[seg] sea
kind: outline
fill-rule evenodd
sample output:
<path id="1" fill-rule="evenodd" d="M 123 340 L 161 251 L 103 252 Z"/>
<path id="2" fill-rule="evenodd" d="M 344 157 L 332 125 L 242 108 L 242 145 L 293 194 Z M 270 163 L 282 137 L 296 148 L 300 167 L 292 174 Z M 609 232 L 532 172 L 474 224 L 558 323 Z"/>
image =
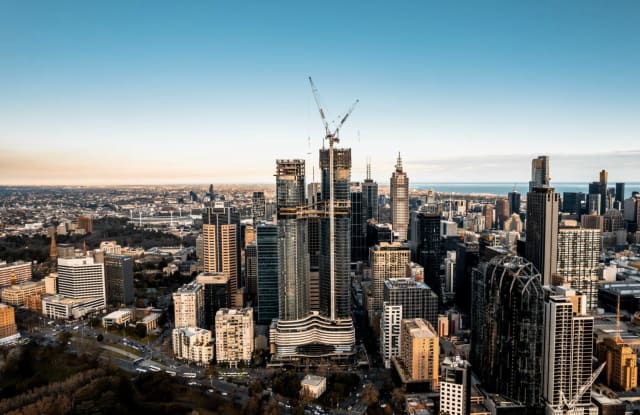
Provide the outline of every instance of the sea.
<path id="1" fill-rule="evenodd" d="M 410 184 L 412 189 L 425 190 L 431 189 L 438 193 L 469 194 L 504 195 L 515 190 L 524 195 L 529 191 L 529 183 L 501 183 L 497 182 L 491 183 L 487 182 L 481 183 L 464 182 L 457 183 L 453 182 L 445 183 L 431 183 L 419 182 Z M 579 192 L 588 193 L 588 183 L 566 182 L 552 182 L 550 186 L 555 189 L 556 193 L 573 192 Z M 635 182 L 625 183 L 625 198 L 631 197 L 632 192 L 640 192 L 640 183 Z M 615 187 L 615 183 L 609 183 L 609 187 Z"/>

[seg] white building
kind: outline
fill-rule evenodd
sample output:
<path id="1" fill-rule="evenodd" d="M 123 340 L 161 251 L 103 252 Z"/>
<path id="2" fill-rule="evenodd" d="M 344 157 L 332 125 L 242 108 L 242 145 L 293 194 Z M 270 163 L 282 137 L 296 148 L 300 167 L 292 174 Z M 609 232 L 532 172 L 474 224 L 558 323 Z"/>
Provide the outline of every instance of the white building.
<path id="1" fill-rule="evenodd" d="M 175 328 L 172 333 L 172 343 L 174 356 L 179 359 L 203 365 L 207 365 L 213 358 L 214 349 L 211 340 L 211 331 L 195 327 Z"/>
<path id="2" fill-rule="evenodd" d="M 175 323 L 175 328 L 190 327 L 202 327 L 205 321 L 204 306 L 204 290 L 202 285 L 194 281 L 181 287 L 173 294 Z"/>
<path id="3" fill-rule="evenodd" d="M 450 415 L 467 415 L 470 411 L 470 390 L 471 386 L 470 377 L 470 364 L 458 356 L 453 357 L 446 357 L 442 363 L 441 367 L 440 388 L 440 410 Z"/>
<path id="4" fill-rule="evenodd" d="M 70 299 L 83 299 L 94 304 L 96 310 L 106 307 L 106 290 L 104 264 L 100 263 L 96 263 L 92 257 L 82 257 L 80 258 L 59 258 L 57 274 L 58 294 Z"/>
<path id="5" fill-rule="evenodd" d="M 239 361 L 250 362 L 254 348 L 253 308 L 233 309 L 222 308 L 216 313 L 215 320 L 216 354 L 216 358 L 217 362 L 225 362 L 235 366 Z"/>
<path id="6" fill-rule="evenodd" d="M 103 325 L 105 328 L 109 327 L 113 325 L 122 325 L 129 322 L 133 320 L 133 311 L 129 309 L 122 309 L 113 312 L 107 315 L 102 318 Z"/>
<path id="7" fill-rule="evenodd" d="M 118 245 L 116 241 L 104 241 L 100 243 L 100 245 L 99 249 L 106 254 L 119 255 L 121 255 L 122 251 L 122 249 L 120 245 Z"/>
<path id="8" fill-rule="evenodd" d="M 42 313 L 49 318 L 58 319 L 77 319 L 85 316 L 91 313 L 104 309 L 104 299 L 96 298 L 74 299 L 59 295 L 54 295 L 50 296 L 46 296 L 42 298 Z"/>
<path id="9" fill-rule="evenodd" d="M 391 368 L 391 358 L 400 354 L 400 331 L 402 316 L 402 305 L 391 305 L 386 302 L 383 305 L 383 310 L 380 322 L 381 336 L 381 354 L 386 368 Z"/>
<path id="10" fill-rule="evenodd" d="M 305 398 L 316 399 L 320 397 L 326 390 L 327 385 L 325 377 L 313 375 L 306 375 L 301 382 L 301 390 L 300 392 L 301 398 Z"/>
<path id="11" fill-rule="evenodd" d="M 32 272 L 31 263 L 20 261 L 8 264 L 5 260 L 0 263 L 0 288 L 12 285 L 13 284 L 29 281 L 32 279 Z"/>

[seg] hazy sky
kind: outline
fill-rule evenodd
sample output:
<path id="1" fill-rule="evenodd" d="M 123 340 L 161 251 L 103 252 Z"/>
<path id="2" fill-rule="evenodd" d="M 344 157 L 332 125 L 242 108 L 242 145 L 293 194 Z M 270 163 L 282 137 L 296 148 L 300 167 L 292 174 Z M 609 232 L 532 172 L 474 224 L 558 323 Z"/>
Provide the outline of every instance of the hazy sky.
<path id="1" fill-rule="evenodd" d="M 162 2 L 158 1 L 44 1 L 0 0 L 0 184 L 51 184 L 272 182 L 276 158 L 305 158 L 317 166 L 317 150 L 322 144 L 323 130 L 306 77 L 312 75 L 331 120 L 343 114 L 357 97 L 361 100 L 342 132 L 342 145 L 352 147 L 354 181 L 364 178 L 366 158 L 371 157 L 374 179 L 388 183 L 397 152 L 401 152 L 411 181 L 528 181 L 531 156 L 551 154 L 551 177 L 559 181 L 594 181 L 600 168 L 608 169 L 610 181 L 640 181 L 640 1 L 437 1 L 313 1 Z"/>

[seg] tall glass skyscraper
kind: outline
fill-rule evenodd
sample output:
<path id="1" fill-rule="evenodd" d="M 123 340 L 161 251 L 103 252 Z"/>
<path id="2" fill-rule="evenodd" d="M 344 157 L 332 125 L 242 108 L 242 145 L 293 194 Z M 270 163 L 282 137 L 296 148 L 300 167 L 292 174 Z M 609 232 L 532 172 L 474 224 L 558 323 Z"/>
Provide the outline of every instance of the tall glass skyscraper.
<path id="1" fill-rule="evenodd" d="M 279 310 L 278 281 L 278 226 L 271 224 L 260 224 L 256 227 L 257 239 L 257 294 L 258 298 L 257 313 L 257 321 L 263 323 L 270 323 L 272 319 L 277 318 Z"/>
<path id="2" fill-rule="evenodd" d="M 278 263 L 279 319 L 284 320 L 297 320 L 308 316 L 309 310 L 309 263 L 308 240 L 308 225 L 306 217 L 298 213 L 305 207 L 305 161 L 299 160 L 277 160 L 276 183 L 276 194 L 278 229 Z"/>
<path id="3" fill-rule="evenodd" d="M 378 220 L 378 184 L 371 179 L 371 167 L 370 163 L 367 163 L 367 174 L 366 179 L 362 183 L 363 205 L 365 224 L 368 219 Z"/>

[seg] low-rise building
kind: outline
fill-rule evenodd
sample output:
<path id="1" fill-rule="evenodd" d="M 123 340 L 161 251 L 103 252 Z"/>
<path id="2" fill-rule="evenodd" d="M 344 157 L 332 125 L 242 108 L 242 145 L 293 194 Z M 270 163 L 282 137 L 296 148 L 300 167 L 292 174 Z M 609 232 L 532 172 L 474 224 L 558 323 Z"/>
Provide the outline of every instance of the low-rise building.
<path id="1" fill-rule="evenodd" d="M 55 295 L 51 296 L 46 296 L 42 297 L 42 313 L 49 318 L 58 319 L 77 319 L 100 310 L 104 308 L 104 298 L 82 298 L 76 299 L 70 298 L 60 295 Z"/>
<path id="2" fill-rule="evenodd" d="M 17 307 L 25 305 L 25 302 L 27 298 L 36 294 L 43 294 L 45 291 L 45 285 L 44 281 L 27 281 L 21 283 L 12 285 L 3 289 L 1 295 L 1 301 L 7 304 Z"/>
<path id="3" fill-rule="evenodd" d="M 103 317 L 102 320 L 103 326 L 106 328 L 116 325 L 123 325 L 133 320 L 133 311 L 129 309 L 122 309 L 113 312 Z"/>
<path id="4" fill-rule="evenodd" d="M 5 260 L 0 263 L 0 288 L 7 287 L 11 285 L 29 281 L 32 279 L 32 270 L 31 263 L 22 261 L 19 261 L 11 263 L 7 263 Z"/>
<path id="5" fill-rule="evenodd" d="M 184 360 L 202 365 L 207 365 L 214 358 L 214 351 L 211 339 L 211 331 L 195 327 L 174 328 L 172 335 L 173 354 L 177 359 Z"/>
<path id="6" fill-rule="evenodd" d="M 311 375 L 307 374 L 301 382 L 301 390 L 300 392 L 301 398 L 318 399 L 326 390 L 327 385 L 326 378 L 321 376 Z"/>
<path id="7" fill-rule="evenodd" d="M 7 343 L 20 336 L 17 331 L 17 327 L 15 321 L 15 317 L 14 308 L 8 305 L 0 303 L 0 344 Z"/>

